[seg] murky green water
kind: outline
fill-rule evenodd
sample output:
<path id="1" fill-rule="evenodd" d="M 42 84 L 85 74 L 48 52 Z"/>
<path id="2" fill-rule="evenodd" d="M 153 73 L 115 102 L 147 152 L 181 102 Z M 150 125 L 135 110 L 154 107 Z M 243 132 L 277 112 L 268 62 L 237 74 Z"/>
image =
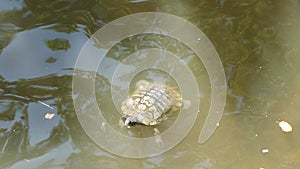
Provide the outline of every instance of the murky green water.
<path id="1" fill-rule="evenodd" d="M 19 1 L 4 0 L 0 6 L 0 149 L 0 168 L 41 168 L 45 169 L 72 168 L 127 168 L 208 169 L 254 169 L 297 169 L 300 165 L 300 139 L 300 112 L 300 79 L 298 75 L 300 68 L 300 21 L 300 2 L 295 0 L 285 1 L 252 0 L 246 1 L 208 1 L 204 0 L 194 1 L 99 1 L 95 0 L 53 1 L 37 1 L 33 0 Z M 100 104 L 106 112 L 115 112 L 109 99 L 103 99 L 109 92 L 110 76 L 116 63 L 122 61 L 123 57 L 137 50 L 149 47 L 168 48 L 173 50 L 189 63 L 199 82 L 201 103 L 199 116 L 192 130 L 182 142 L 172 149 L 156 157 L 140 159 L 123 158 L 109 153 L 98 147 L 85 133 L 80 124 L 74 111 L 71 94 L 72 90 L 72 69 L 83 44 L 94 32 L 110 21 L 129 14 L 148 11 L 166 12 L 185 18 L 200 28 L 212 42 L 219 54 L 224 66 L 228 83 L 228 89 L 225 113 L 218 128 L 209 141 L 204 144 L 198 144 L 198 137 L 209 108 L 210 100 L 210 86 L 207 72 L 199 60 L 195 60 L 192 52 L 176 42 L 159 40 L 162 37 L 144 36 L 126 39 L 112 49 L 108 59 L 103 61 L 104 66 L 99 69 L 96 84 Z M 137 77 L 136 81 L 143 76 L 150 80 L 157 80 L 168 85 L 176 85 L 165 73 L 147 71 Z M 294 128 L 290 134 L 282 132 L 277 122 L 283 120 L 289 122 Z M 118 120 L 118 113 L 109 113 L 104 116 L 111 122 Z M 46 113 L 55 113 L 54 119 L 49 120 L 44 118 Z M 88 78 L 92 72 L 81 72 L 84 77 Z M 121 80 L 116 87 L 122 88 L 123 84 Z M 125 134 L 137 134 L 133 130 Z M 41 103 L 49 104 L 52 108 L 47 107 Z M 262 150 L 269 150 L 264 154 Z"/>

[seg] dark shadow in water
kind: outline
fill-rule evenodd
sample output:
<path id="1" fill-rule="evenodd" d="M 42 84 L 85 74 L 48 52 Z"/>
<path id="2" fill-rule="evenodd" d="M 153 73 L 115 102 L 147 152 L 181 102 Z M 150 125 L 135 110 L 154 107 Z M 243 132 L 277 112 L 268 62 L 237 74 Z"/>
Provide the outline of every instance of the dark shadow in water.
<path id="1" fill-rule="evenodd" d="M 238 113 L 242 112 L 253 113 L 260 113 L 277 103 L 275 102 L 270 102 L 269 95 L 274 95 L 273 91 L 283 87 L 279 86 L 286 81 L 285 77 L 278 77 L 277 74 L 290 71 L 291 67 L 287 66 L 288 60 L 287 54 L 290 52 L 291 48 L 285 45 L 279 35 L 281 29 L 297 22 L 293 16 L 287 18 L 279 12 L 286 8 L 293 12 L 299 9 L 290 7 L 300 5 L 296 1 L 290 2 L 263 0 L 259 1 L 255 0 L 245 1 L 228 1 L 218 0 L 217 3 L 214 1 L 203 1 L 198 7 L 194 15 L 188 15 L 190 21 L 200 27 L 212 41 L 220 56 L 225 68 L 228 81 L 227 112 L 232 113 Z M 288 88 L 283 88 L 283 91 L 278 91 L 275 97 L 279 99 L 286 96 L 283 94 L 288 92 Z M 274 62 L 277 62 L 278 67 L 273 67 Z M 268 50 L 272 50 L 271 54 Z"/>

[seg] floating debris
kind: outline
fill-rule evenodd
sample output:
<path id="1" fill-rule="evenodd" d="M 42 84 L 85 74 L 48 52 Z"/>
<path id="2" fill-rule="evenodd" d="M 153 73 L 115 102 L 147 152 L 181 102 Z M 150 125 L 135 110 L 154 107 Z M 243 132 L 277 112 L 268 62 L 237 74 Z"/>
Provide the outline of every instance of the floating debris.
<path id="1" fill-rule="evenodd" d="M 291 132 L 292 131 L 292 127 L 288 122 L 284 121 L 280 121 L 278 124 L 282 131 L 285 132 Z"/>
<path id="2" fill-rule="evenodd" d="M 265 148 L 266 149 L 262 149 L 261 152 L 265 154 L 269 152 L 269 149 Z"/>
<path id="3" fill-rule="evenodd" d="M 47 113 L 44 117 L 49 120 L 50 120 L 56 115 L 52 113 L 51 113 Z"/>
<path id="4" fill-rule="evenodd" d="M 54 108 L 47 104 L 41 101 L 39 101 L 37 102 L 51 109 L 55 109 Z"/>

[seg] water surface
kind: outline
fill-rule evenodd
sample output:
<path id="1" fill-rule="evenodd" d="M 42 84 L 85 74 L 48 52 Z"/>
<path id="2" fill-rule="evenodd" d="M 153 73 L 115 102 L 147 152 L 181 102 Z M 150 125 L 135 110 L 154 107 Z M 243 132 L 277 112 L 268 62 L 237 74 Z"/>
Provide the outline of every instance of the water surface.
<path id="1" fill-rule="evenodd" d="M 0 13 L 0 143 L 1 147 L 0 160 L 0 168 L 44 168 L 128 168 L 209 169 L 220 169 L 224 168 L 237 169 L 269 168 L 276 169 L 297 169 L 300 165 L 300 146 L 299 139 L 300 117 L 299 113 L 300 105 L 299 87 L 300 55 L 299 29 L 300 23 L 300 2 L 295 0 L 285 1 L 252 0 L 248 1 L 195 1 L 191 0 L 161 1 L 108 1 L 104 0 L 44 1 L 29 0 L 23 1 L 5 1 L 1 2 Z M 210 86 L 207 73 L 201 62 L 193 60 L 193 54 L 190 50 L 171 40 L 161 41 L 156 36 L 142 36 L 125 39 L 112 50 L 103 68 L 105 73 L 97 77 L 98 93 L 100 97 L 109 91 L 110 80 L 106 77 L 113 69 L 113 64 L 120 62 L 123 56 L 143 47 L 168 47 L 186 59 L 195 74 L 200 85 L 201 106 L 199 115 L 195 125 L 185 139 L 173 149 L 156 157 L 141 159 L 130 159 L 113 155 L 98 147 L 84 132 L 75 114 L 71 97 L 72 69 L 82 46 L 94 32 L 110 21 L 129 14 L 148 11 L 165 12 L 185 18 L 201 29 L 212 42 L 219 54 L 225 69 L 228 86 L 226 109 L 219 127 L 209 141 L 204 144 L 198 144 L 198 137 L 209 108 L 210 100 Z M 277 122 L 283 120 L 288 121 L 293 127 L 293 131 L 289 133 L 281 132 Z M 162 83 L 172 84 L 169 79 L 159 73 L 155 74 L 148 73 L 147 79 L 160 79 Z M 55 117 L 49 121 L 43 117 L 47 113 L 54 113 Z M 109 110 L 110 101 L 103 99 L 104 105 Z M 87 79 L 94 72 L 82 72 Z M 40 101 L 50 105 L 53 109 L 43 106 Z M 117 119 L 117 113 L 106 118 Z M 269 153 L 262 153 L 266 148 Z"/>

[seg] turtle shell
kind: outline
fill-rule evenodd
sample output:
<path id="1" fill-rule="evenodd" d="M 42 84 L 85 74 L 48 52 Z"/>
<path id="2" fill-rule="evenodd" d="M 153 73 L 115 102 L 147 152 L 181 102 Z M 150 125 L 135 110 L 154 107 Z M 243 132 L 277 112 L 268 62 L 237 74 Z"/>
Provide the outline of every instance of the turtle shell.
<path id="1" fill-rule="evenodd" d="M 155 125 L 159 123 L 163 120 L 162 116 L 171 109 L 176 109 L 182 107 L 182 98 L 180 94 L 173 88 L 161 84 L 155 83 L 151 83 L 143 80 L 136 83 L 136 88 L 134 92 L 122 103 L 121 107 L 122 113 L 122 118 L 126 121 L 123 123 L 127 126 L 130 123 L 141 123 L 145 125 Z"/>

